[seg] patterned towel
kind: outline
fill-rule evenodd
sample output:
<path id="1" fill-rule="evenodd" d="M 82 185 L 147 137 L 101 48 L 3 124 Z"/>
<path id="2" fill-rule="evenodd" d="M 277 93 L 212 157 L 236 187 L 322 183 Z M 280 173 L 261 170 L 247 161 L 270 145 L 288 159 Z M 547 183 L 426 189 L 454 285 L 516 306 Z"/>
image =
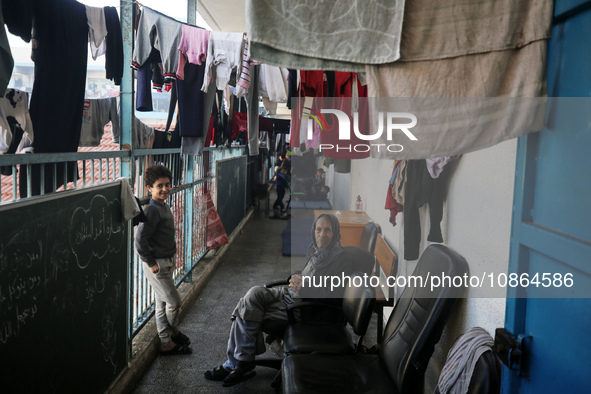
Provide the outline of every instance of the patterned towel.
<path id="1" fill-rule="evenodd" d="M 228 243 L 229 241 L 222 222 L 213 203 L 210 193 L 206 192 L 205 196 L 207 211 L 207 228 L 206 248 L 209 250 L 218 248 Z"/>

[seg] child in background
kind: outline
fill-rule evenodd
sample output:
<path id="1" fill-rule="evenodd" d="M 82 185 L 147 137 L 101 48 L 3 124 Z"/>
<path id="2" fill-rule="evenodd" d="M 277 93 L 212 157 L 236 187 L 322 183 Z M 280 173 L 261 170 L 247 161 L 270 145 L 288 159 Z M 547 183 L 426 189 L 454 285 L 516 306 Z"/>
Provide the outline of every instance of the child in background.
<path id="1" fill-rule="evenodd" d="M 273 208 L 275 212 L 274 218 L 279 218 L 281 212 L 285 211 L 285 206 L 282 200 L 284 198 L 286 191 L 289 187 L 290 177 L 288 172 L 286 168 L 281 168 L 277 174 L 276 178 L 277 198 L 273 205 Z M 277 212 L 279 208 L 280 212 Z"/>
<path id="2" fill-rule="evenodd" d="M 166 355 L 187 354 L 191 353 L 190 342 L 189 338 L 180 332 L 177 327 L 177 321 L 181 300 L 172 277 L 175 264 L 174 259 L 176 248 L 174 218 L 169 207 L 166 203 L 171 191 L 172 174 L 169 169 L 161 165 L 155 165 L 147 169 L 144 176 L 146 186 L 152 196 L 144 211 L 147 221 L 139 224 L 135 239 L 135 249 L 144 263 L 143 268 L 145 275 L 155 292 L 155 316 L 157 329 L 160 340 L 160 355 Z"/>

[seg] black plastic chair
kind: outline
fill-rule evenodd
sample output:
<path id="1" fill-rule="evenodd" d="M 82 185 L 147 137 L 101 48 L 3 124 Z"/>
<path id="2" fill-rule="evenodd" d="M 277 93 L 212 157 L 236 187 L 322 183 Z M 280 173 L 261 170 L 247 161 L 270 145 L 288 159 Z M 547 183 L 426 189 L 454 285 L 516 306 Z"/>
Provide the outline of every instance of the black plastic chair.
<path id="1" fill-rule="evenodd" d="M 377 223 L 373 222 L 369 222 L 365 226 L 361 235 L 360 242 L 360 248 L 367 251 L 372 254 L 374 253 L 376 245 L 378 235 L 381 234 L 381 227 Z"/>
<path id="2" fill-rule="evenodd" d="M 424 374 L 429 359 L 456 302 L 466 289 L 462 288 L 443 286 L 431 290 L 427 283 L 422 286 L 411 286 L 412 282 L 404 291 L 389 319 L 378 354 L 356 354 L 351 356 L 318 354 L 300 354 L 290 355 L 285 358 L 282 369 L 282 385 L 284 393 L 311 393 L 342 392 L 369 393 L 422 393 Z M 423 253 L 413 274 L 426 280 L 429 276 L 444 272 L 451 277 L 465 275 L 469 270 L 464 258 L 444 245 L 430 245 Z"/>
<path id="3" fill-rule="evenodd" d="M 283 339 L 286 345 L 286 352 L 306 353 L 324 349 L 329 345 L 331 352 L 339 353 L 353 353 L 356 347 L 349 335 L 343 333 L 346 322 L 350 322 L 357 335 L 364 334 L 371 318 L 371 314 L 375 300 L 375 289 L 353 288 L 348 287 L 345 291 L 345 295 L 342 305 L 337 307 L 333 304 L 324 304 L 317 301 L 303 301 L 288 308 L 288 322 L 267 320 L 263 321 L 262 331 L 267 334 L 267 344 L 276 339 Z M 361 273 L 371 274 L 374 267 L 374 256 L 368 252 L 353 246 L 348 246 L 344 248 L 348 258 L 350 265 L 345 268 L 347 274 L 352 276 Z M 337 309 L 342 311 L 332 322 L 315 322 L 306 317 L 306 311 L 319 308 Z M 254 364 L 280 370 L 282 358 L 256 358 Z M 337 330 L 340 339 L 331 338 L 332 345 L 318 340 L 319 337 L 326 338 L 328 333 Z M 288 281 L 284 280 L 265 284 L 265 287 L 288 285 Z M 295 315 L 296 310 L 300 312 L 303 321 L 296 322 Z M 371 307 L 369 312 L 364 308 Z M 315 333 L 315 329 L 320 331 Z M 372 297 L 368 298 L 371 293 Z"/>
<path id="4" fill-rule="evenodd" d="M 375 299 L 375 288 L 369 287 L 369 283 L 365 283 L 365 286 L 355 286 L 354 278 L 363 277 L 363 273 L 357 272 L 351 276 L 351 281 L 345 290 L 341 309 L 347 323 L 352 327 L 353 331 L 359 338 L 355 346 L 350 333 L 345 324 L 339 322 L 320 324 L 297 322 L 295 318 L 295 311 L 309 306 L 313 302 L 305 301 L 288 308 L 288 315 L 290 323 L 287 327 L 284 337 L 284 344 L 285 350 L 288 354 L 299 353 L 353 354 L 359 350 L 371 318 Z"/>

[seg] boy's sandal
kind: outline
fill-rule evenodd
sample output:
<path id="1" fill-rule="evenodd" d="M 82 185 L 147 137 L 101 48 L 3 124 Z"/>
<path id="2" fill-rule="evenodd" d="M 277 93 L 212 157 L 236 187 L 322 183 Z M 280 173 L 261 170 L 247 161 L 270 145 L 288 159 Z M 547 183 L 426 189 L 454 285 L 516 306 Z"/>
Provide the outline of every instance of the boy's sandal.
<path id="1" fill-rule="evenodd" d="M 179 331 L 179 334 L 171 336 L 172 341 L 179 345 L 186 347 L 190 345 L 191 343 L 190 339 L 185 335 Z"/>
<path id="2" fill-rule="evenodd" d="M 175 347 L 170 350 L 166 351 L 160 351 L 160 355 L 162 356 L 179 355 L 183 355 L 192 353 L 192 351 L 190 348 L 181 346 L 181 345 L 176 344 Z"/>

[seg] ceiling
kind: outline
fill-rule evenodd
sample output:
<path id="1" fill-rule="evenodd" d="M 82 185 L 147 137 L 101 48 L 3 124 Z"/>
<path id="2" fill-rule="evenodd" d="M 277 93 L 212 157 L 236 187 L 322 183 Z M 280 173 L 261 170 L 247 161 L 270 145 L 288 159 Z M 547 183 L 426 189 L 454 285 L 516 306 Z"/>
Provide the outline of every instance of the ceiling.
<path id="1" fill-rule="evenodd" d="M 245 0 L 197 0 L 197 10 L 214 31 L 235 32 L 246 32 L 245 15 Z"/>

